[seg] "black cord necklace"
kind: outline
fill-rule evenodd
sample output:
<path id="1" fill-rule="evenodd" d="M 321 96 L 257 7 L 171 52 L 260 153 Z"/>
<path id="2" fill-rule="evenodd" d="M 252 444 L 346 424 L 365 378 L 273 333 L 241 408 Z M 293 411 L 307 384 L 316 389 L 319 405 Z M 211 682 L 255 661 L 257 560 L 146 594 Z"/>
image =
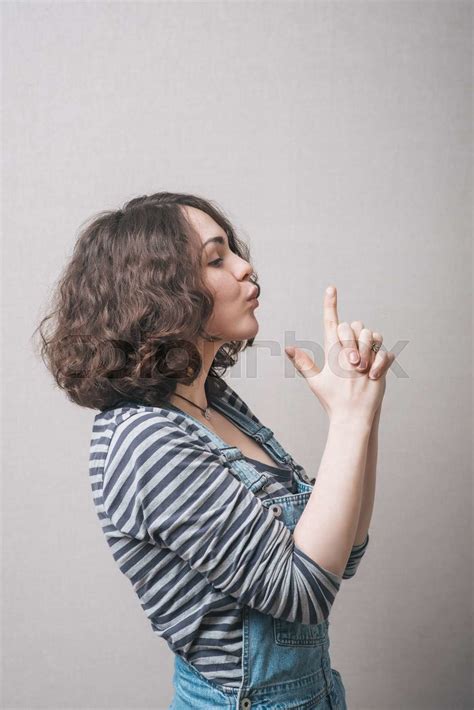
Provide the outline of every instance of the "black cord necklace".
<path id="1" fill-rule="evenodd" d="M 206 419 L 210 420 L 211 416 L 211 411 L 209 405 L 204 409 L 190 400 L 185 397 L 174 392 L 174 396 L 180 397 L 199 409 L 203 414 Z"/>

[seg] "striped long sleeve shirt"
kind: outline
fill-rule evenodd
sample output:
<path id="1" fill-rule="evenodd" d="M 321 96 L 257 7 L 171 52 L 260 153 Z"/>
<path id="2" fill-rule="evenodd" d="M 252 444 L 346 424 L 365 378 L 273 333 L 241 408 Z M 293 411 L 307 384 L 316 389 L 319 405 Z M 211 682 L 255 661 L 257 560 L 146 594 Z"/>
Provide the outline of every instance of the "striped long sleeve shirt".
<path id="1" fill-rule="evenodd" d="M 251 464 L 271 474 L 269 484 L 254 494 L 223 464 L 199 429 L 181 414 L 173 410 L 131 403 L 103 412 L 95 416 L 90 449 L 89 473 L 95 507 L 104 535 L 121 572 L 129 579 L 154 632 L 165 640 L 172 651 L 184 657 L 211 681 L 231 687 L 238 687 L 241 680 L 241 608 L 246 605 L 277 618 L 309 624 L 319 623 L 327 618 L 342 580 L 353 577 L 370 539 L 353 548 L 342 578 L 318 564 L 295 544 L 291 531 L 262 504 L 261 498 L 287 494 L 292 485 L 291 472 L 248 459 Z M 225 399 L 258 421 L 247 406 L 226 382 Z"/>

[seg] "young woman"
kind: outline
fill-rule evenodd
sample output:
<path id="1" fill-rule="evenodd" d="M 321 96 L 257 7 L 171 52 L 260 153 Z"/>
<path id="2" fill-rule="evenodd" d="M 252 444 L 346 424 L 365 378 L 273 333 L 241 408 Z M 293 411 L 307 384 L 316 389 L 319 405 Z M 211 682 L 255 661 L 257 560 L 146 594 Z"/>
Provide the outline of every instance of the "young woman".
<path id="1" fill-rule="evenodd" d="M 346 709 L 345 690 L 340 673 L 330 665 L 328 628 L 330 610 L 343 579 L 353 578 L 367 545 L 374 497 L 378 423 L 387 370 L 395 356 L 379 351 L 383 338 L 357 321 L 350 324 L 338 322 L 335 288 L 324 295 L 325 363 L 322 370 L 299 348 L 286 348 L 287 354 L 329 416 L 329 434 L 317 478 L 312 479 L 221 376 L 237 361 L 238 353 L 253 344 L 258 330 L 256 311 L 260 290 L 247 247 L 237 236 L 229 220 L 213 203 L 192 195 L 163 192 L 130 200 L 121 210 L 99 213 L 82 231 L 58 287 L 53 312 L 41 321 L 42 355 L 55 380 L 73 403 L 101 411 L 95 416 L 90 447 L 90 482 L 98 518 L 117 565 L 130 581 L 155 634 L 165 639 L 175 655 L 173 710 L 224 708 Z"/>

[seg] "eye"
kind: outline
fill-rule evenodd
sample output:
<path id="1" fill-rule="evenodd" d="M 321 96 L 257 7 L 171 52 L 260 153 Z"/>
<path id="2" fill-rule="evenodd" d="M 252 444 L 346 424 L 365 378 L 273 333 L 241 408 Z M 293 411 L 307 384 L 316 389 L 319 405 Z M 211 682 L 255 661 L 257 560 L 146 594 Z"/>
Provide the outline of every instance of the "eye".
<path id="1" fill-rule="evenodd" d="M 223 259 L 221 258 L 219 258 L 211 262 L 209 262 L 209 265 L 214 266 L 219 266 L 222 261 L 223 263 Z"/>

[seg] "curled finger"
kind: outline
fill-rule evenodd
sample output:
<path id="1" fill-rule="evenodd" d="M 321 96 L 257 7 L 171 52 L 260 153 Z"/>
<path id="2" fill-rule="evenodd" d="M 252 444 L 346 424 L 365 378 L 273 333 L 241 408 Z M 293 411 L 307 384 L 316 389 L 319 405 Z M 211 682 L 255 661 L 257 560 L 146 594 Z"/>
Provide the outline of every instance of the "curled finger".
<path id="1" fill-rule="evenodd" d="M 361 372 L 365 372 L 370 368 L 372 361 L 371 352 L 371 348 L 373 341 L 372 331 L 365 327 L 360 331 L 358 345 L 360 356 L 360 361 L 356 369 Z"/>
<path id="2" fill-rule="evenodd" d="M 348 322 L 340 322 L 337 327 L 337 331 L 340 342 L 343 348 L 344 357 L 346 358 L 347 362 L 354 365 L 358 363 L 360 359 L 356 337 L 354 332 Z"/>
<path id="3" fill-rule="evenodd" d="M 379 332 L 373 331 L 372 334 L 372 345 L 370 350 L 369 372 L 372 367 L 377 353 L 379 352 L 382 346 L 383 342 L 383 336 Z"/>
<path id="4" fill-rule="evenodd" d="M 383 350 L 379 350 L 376 355 L 373 363 L 368 375 L 370 379 L 377 379 L 381 376 L 385 374 L 388 368 L 393 361 L 390 355 L 387 351 Z"/>

